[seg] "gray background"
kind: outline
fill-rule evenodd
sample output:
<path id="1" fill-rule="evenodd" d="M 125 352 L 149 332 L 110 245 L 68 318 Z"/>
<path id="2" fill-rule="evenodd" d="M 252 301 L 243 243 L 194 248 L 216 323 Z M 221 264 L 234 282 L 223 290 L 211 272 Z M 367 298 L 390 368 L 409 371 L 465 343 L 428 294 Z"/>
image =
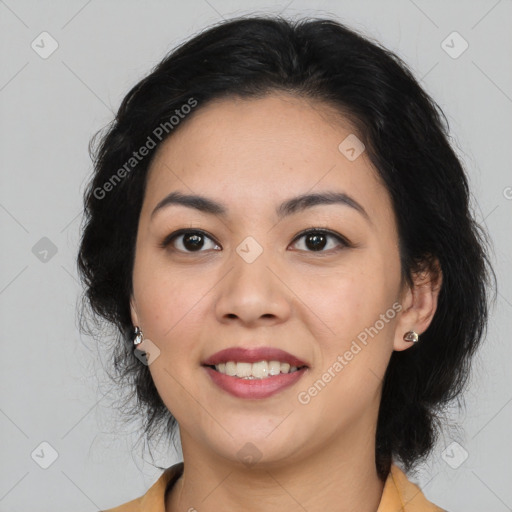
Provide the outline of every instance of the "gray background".
<path id="1" fill-rule="evenodd" d="M 492 314 L 487 339 L 477 357 L 465 409 L 451 411 L 452 422 L 462 421 L 464 431 L 446 430 L 434 452 L 415 477 L 429 499 L 453 512 L 512 511 L 511 461 L 512 389 L 510 376 L 512 299 L 510 216 L 512 207 L 512 144 L 511 1 L 300 1 L 265 1 L 191 0 L 187 2 L 82 0 L 45 2 L 0 0 L 0 34 L 1 42 L 0 103 L 1 171 L 0 214 L 3 247 L 0 254 L 1 362 L 1 435 L 0 510 L 6 512 L 33 510 L 89 512 L 118 505 L 143 494 L 161 473 L 147 456 L 133 451 L 135 426 L 123 426 L 112 410 L 102 366 L 92 340 L 78 333 L 75 309 L 80 290 L 75 265 L 83 188 L 92 168 L 86 148 L 91 135 L 110 120 L 126 92 L 175 45 L 214 21 L 248 12 L 280 12 L 291 17 L 335 14 L 341 21 L 372 36 L 403 57 L 447 114 L 456 148 L 470 175 L 477 218 L 487 226 L 494 244 L 493 260 L 499 281 L 498 300 Z M 440 44 L 455 30 L 469 43 L 468 50 L 453 59 Z M 45 30 L 58 42 L 58 49 L 45 60 L 30 46 L 33 41 L 48 52 L 50 40 L 40 41 Z M 169 467 L 180 456 L 163 448 L 155 453 L 155 463 Z M 48 442 L 59 455 L 46 470 L 39 465 L 51 462 L 51 448 L 40 443 Z M 447 39 L 453 53 L 461 49 L 462 40 Z"/>

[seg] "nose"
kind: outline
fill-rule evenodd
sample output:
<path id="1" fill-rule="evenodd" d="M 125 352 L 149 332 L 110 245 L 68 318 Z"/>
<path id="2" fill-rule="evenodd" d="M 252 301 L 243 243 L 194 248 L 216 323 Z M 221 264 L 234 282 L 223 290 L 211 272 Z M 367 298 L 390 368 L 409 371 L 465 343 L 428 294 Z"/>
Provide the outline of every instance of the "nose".
<path id="1" fill-rule="evenodd" d="M 291 300 L 293 294 L 286 285 L 283 277 L 277 269 L 271 267 L 262 255 L 255 261 L 248 263 L 236 253 L 232 259 L 232 269 L 219 284 L 217 291 L 218 295 L 215 306 L 216 318 L 222 323 L 230 323 L 237 322 L 247 327 L 253 327 L 260 324 L 268 326 L 284 322 L 290 317 L 292 305 Z"/>

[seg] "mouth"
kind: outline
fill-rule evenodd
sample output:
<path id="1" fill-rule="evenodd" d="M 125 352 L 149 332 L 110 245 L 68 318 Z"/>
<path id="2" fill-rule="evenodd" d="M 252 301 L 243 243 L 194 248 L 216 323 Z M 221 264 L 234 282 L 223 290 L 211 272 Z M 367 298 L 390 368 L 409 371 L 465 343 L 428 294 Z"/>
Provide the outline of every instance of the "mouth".
<path id="1" fill-rule="evenodd" d="M 270 397 L 290 386 L 300 379 L 310 367 L 303 361 L 285 351 L 269 347 L 253 349 L 246 349 L 235 347 L 218 352 L 207 359 L 202 364 L 213 382 L 223 390 L 236 397 L 253 399 Z"/>
<path id="2" fill-rule="evenodd" d="M 308 366 L 306 362 L 283 350 L 271 347 L 262 347 L 247 349 L 240 347 L 232 347 L 215 353 L 202 362 L 202 365 L 209 367 L 222 374 L 234 377 L 249 379 L 263 379 L 282 374 L 292 373 Z"/>

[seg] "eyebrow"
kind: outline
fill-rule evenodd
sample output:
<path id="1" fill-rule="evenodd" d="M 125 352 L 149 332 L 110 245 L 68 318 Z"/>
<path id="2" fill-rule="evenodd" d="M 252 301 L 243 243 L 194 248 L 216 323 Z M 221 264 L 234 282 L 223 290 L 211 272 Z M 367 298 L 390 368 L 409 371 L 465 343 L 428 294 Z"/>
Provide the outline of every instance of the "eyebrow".
<path id="1" fill-rule="evenodd" d="M 364 208 L 357 201 L 347 194 L 340 192 L 324 192 L 326 193 L 303 194 L 285 201 L 276 208 L 276 214 L 279 220 L 283 218 L 305 210 L 312 207 L 319 205 L 341 204 L 352 208 L 360 213 L 367 221 L 371 223 L 370 217 Z M 159 211 L 171 205 L 179 205 L 195 209 L 204 213 L 215 215 L 221 217 L 227 217 L 228 213 L 228 209 L 222 204 L 210 198 L 199 195 L 187 195 L 176 191 L 169 194 L 158 203 L 151 214 L 151 219 Z"/>

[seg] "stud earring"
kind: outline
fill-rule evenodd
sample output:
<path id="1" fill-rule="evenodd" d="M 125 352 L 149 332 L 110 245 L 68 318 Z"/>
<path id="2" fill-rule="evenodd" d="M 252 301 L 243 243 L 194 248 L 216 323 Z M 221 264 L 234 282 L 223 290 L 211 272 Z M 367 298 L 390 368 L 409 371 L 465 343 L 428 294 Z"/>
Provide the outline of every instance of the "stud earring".
<path id="1" fill-rule="evenodd" d="M 135 335 L 134 340 L 133 342 L 135 346 L 139 345 L 143 340 L 143 333 L 141 329 L 137 326 L 135 326 L 135 330 L 134 333 Z"/>
<path id="2" fill-rule="evenodd" d="M 409 342 L 416 343 L 419 341 L 419 335 L 414 331 L 409 331 L 405 333 L 403 337 L 404 340 Z"/>

